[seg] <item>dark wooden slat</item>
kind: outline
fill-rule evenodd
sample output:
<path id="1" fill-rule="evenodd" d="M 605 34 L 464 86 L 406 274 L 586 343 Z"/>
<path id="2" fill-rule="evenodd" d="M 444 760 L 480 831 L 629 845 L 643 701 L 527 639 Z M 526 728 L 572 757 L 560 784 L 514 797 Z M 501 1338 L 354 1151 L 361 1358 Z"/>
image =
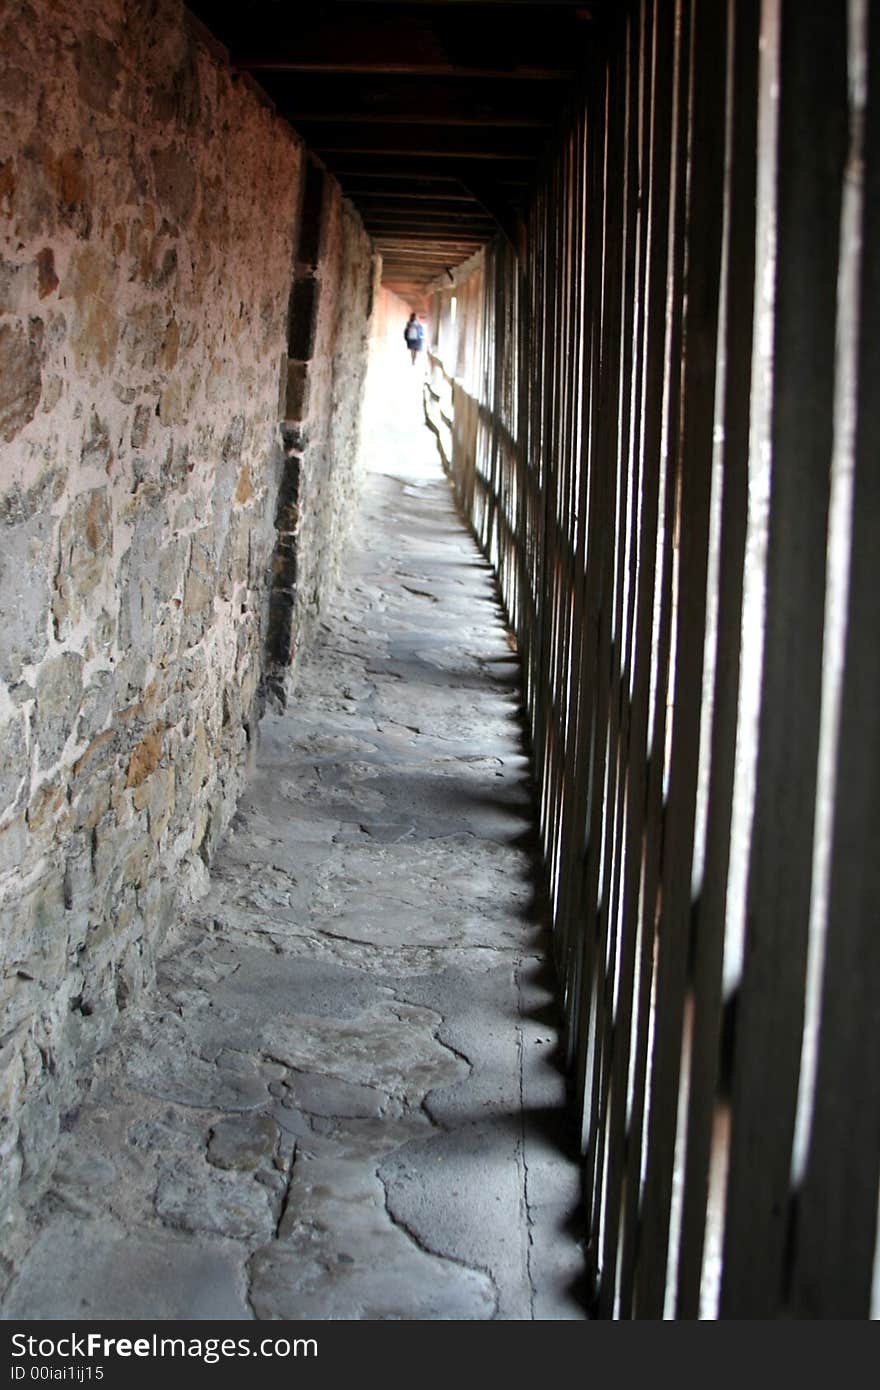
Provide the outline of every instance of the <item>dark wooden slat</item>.
<path id="1" fill-rule="evenodd" d="M 586 916 L 582 898 L 583 858 L 589 809 L 588 792 L 591 781 L 590 759 L 595 734 L 594 709 L 596 673 L 593 642 L 595 603 L 593 552 L 593 524 L 596 489 L 594 447 L 599 407 L 601 322 L 600 313 L 605 226 L 604 189 L 604 137 L 601 114 L 605 96 L 605 66 L 602 62 L 591 75 L 584 108 L 586 171 L 584 194 L 585 239 L 584 296 L 583 312 L 587 316 L 580 453 L 579 533 L 577 551 L 577 618 L 579 635 L 576 674 L 578 702 L 572 754 L 575 764 L 569 800 L 571 842 L 559 900 L 555 938 L 556 957 L 563 980 L 567 1055 L 570 1063 L 578 1050 L 578 1009 L 585 963 L 580 938 Z"/>
<path id="2" fill-rule="evenodd" d="M 802 1035 L 821 688 L 826 539 L 833 430 L 835 320 L 841 192 L 847 148 L 846 11 L 814 1 L 782 4 L 773 444 L 763 681 L 744 973 L 737 1019 L 732 1123 L 721 1310 L 724 1317 L 772 1316 L 780 1305 L 789 1217 L 789 1184 Z"/>
<path id="3" fill-rule="evenodd" d="M 658 137 L 669 128 L 672 96 L 673 53 L 672 10 L 668 6 L 656 14 L 647 13 L 642 181 L 639 199 L 645 209 L 644 273 L 638 299 L 644 305 L 643 378 L 638 456 L 641 466 L 640 564 L 633 620 L 633 692 L 629 731 L 626 838 L 626 868 L 622 894 L 619 1004 L 615 1029 L 611 1105 L 608 1123 L 609 1165 L 605 1243 L 598 1308 L 601 1316 L 613 1316 L 624 1204 L 637 1198 L 626 1186 L 626 1120 L 633 1012 L 637 1002 L 635 970 L 640 941 L 638 900 L 641 879 L 647 779 L 647 747 L 655 568 L 650 561 L 656 552 L 662 407 L 662 373 L 645 369 L 652 363 L 662 361 L 665 330 L 670 148 L 668 141 Z"/>
<path id="4" fill-rule="evenodd" d="M 692 58 L 690 131 L 699 135 L 690 142 L 684 367 L 682 397 L 683 428 L 680 470 L 679 586 L 669 785 L 664 828 L 662 890 L 647 1168 L 645 1180 L 642 1243 L 636 1307 L 639 1316 L 659 1317 L 663 1315 L 679 1096 L 685 987 L 691 922 L 691 880 L 699 755 L 712 464 L 723 197 L 725 122 L 726 15 L 719 7 L 695 3 L 692 13 Z"/>
<path id="5" fill-rule="evenodd" d="M 880 7 L 870 7 L 868 101 L 865 119 L 862 250 L 857 379 L 857 419 L 853 484 L 850 590 L 836 777 L 836 795 L 817 1076 L 808 1164 L 797 1208 L 797 1237 L 791 1311 L 801 1317 L 867 1318 L 870 1314 L 880 1156 L 880 1069 L 876 1064 L 880 1019 L 880 862 L 875 831 L 880 820 L 880 724 L 877 708 L 880 673 L 880 425 L 874 396 L 880 375 L 880 268 L 875 254 L 880 228 Z"/>
<path id="6" fill-rule="evenodd" d="M 716 660 L 709 793 L 703 885 L 694 913 L 694 1015 L 690 1057 L 690 1086 L 677 1305 L 678 1318 L 696 1318 L 699 1314 L 710 1157 L 716 1109 L 722 1017 L 722 971 L 737 730 L 743 582 L 748 502 L 749 416 L 755 264 L 755 194 L 757 174 L 757 85 L 760 0 L 739 0 L 734 13 L 730 184 L 727 195 L 729 225 L 723 467 Z"/>
<path id="7" fill-rule="evenodd" d="M 618 499 L 613 563 L 612 640 L 608 721 L 609 766 L 606 781 L 606 848 L 601 890 L 606 933 L 597 1004 L 598 1051 L 601 1061 L 596 1122 L 597 1191 L 590 1242 L 597 1248 L 599 1280 L 597 1293 L 599 1311 L 611 1305 L 613 1292 L 603 1260 L 603 1251 L 618 1234 L 616 1218 L 608 1200 L 611 1155 L 608 1123 L 616 1039 L 614 994 L 619 938 L 625 929 L 619 910 L 628 765 L 630 660 L 628 639 L 624 645 L 624 620 L 633 617 L 623 595 L 634 579 L 634 547 L 630 545 L 636 509 L 629 464 L 633 419 L 633 390 L 641 381 L 636 339 L 644 297 L 643 287 L 638 284 L 642 197 L 640 185 L 640 113 L 643 57 L 640 11 L 635 8 L 630 15 L 626 60 L 626 148 L 622 234 L 624 254 L 622 333 L 620 347 L 621 370 L 615 467 L 618 475 Z"/>
<path id="8" fill-rule="evenodd" d="M 652 1020 L 652 995 L 659 909 L 664 827 L 663 773 L 667 723 L 668 678 L 673 618 L 672 605 L 673 547 L 678 470 L 676 464 L 683 421 L 679 410 L 682 372 L 683 286 L 685 251 L 687 99 L 690 72 L 689 49 L 683 40 L 690 28 L 690 0 L 676 0 L 672 60 L 672 103 L 667 130 L 659 129 L 657 138 L 670 141 L 673 163 L 670 173 L 670 252 L 667 264 L 667 330 L 664 342 L 662 444 L 659 501 L 662 508 L 662 536 L 658 537 L 656 601 L 659 611 L 652 662 L 655 690 L 645 800 L 645 822 L 637 954 L 638 983 L 634 1000 L 634 1056 L 632 1062 L 632 1101 L 626 1156 L 626 1197 L 619 1257 L 620 1306 L 624 1316 L 630 1316 L 635 1308 L 636 1279 L 641 1249 L 642 1165 L 648 1091 L 649 1042 Z"/>

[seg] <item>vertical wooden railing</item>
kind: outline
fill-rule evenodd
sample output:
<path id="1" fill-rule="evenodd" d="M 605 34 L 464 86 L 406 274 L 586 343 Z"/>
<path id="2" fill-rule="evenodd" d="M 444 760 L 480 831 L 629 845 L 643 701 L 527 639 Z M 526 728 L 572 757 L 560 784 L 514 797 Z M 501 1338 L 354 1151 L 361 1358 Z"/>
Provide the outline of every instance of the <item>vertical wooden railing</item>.
<path id="1" fill-rule="evenodd" d="M 595 1311 L 602 1316 L 868 1316 L 872 1311 L 880 1172 L 880 859 L 874 841 L 880 814 L 880 466 L 877 408 L 880 0 L 635 0 L 609 8 L 608 31 L 552 147 L 531 203 L 522 255 L 499 239 L 460 282 L 437 292 L 428 408 L 460 504 L 497 575 L 523 660 L 571 1075 L 584 1157 L 585 1241 Z"/>

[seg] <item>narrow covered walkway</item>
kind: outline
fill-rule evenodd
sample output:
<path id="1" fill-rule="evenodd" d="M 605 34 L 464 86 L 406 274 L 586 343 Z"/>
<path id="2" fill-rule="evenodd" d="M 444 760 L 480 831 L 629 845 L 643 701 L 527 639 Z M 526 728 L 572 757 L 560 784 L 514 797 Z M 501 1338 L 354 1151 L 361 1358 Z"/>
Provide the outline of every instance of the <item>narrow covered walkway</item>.
<path id="1" fill-rule="evenodd" d="M 880 648 L 879 281 L 870 252 L 880 237 L 880 0 L 322 0 L 305 6 L 192 0 L 14 0 L 0 17 L 0 1315 L 28 1318 L 877 1318 L 880 1314 L 880 933 Z M 423 355 L 411 365 L 401 330 L 420 321 Z"/>
<path id="2" fill-rule="evenodd" d="M 455 513 L 431 436 L 420 424 L 420 377 L 405 360 L 384 421 L 372 410 L 367 424 L 370 471 L 340 587 L 301 671 L 289 712 L 264 717 L 252 780 L 211 870 L 211 886 L 171 935 L 152 994 L 122 1015 L 76 1110 L 66 1116 L 50 1191 L 33 1218 L 33 1243 L 1 1311 L 6 1318 L 325 1319 L 579 1318 L 578 1165 L 570 1150 L 536 866 L 528 761 L 522 740 L 518 664 L 502 621 L 492 575 Z"/>

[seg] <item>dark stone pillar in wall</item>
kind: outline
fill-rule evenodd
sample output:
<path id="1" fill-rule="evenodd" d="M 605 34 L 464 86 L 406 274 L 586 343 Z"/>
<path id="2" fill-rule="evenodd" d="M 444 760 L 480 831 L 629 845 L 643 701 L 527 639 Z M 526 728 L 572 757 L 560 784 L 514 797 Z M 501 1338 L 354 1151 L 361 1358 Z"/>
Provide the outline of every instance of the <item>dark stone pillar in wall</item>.
<path id="1" fill-rule="evenodd" d="M 284 673 L 290 664 L 293 647 L 293 622 L 296 593 L 297 563 L 297 532 L 302 455 L 297 446 L 298 429 L 283 428 L 284 460 L 275 516 L 276 541 L 271 573 L 265 685 L 268 698 L 282 708 L 286 701 Z"/>
<path id="2" fill-rule="evenodd" d="M 307 439 L 310 364 L 314 355 L 320 295 L 319 266 L 325 217 L 326 195 L 324 171 L 311 159 L 306 166 L 294 275 L 288 311 L 286 376 L 282 383 L 280 406 L 284 459 L 275 518 L 276 541 L 271 568 L 266 668 L 264 682 L 267 699 L 282 709 L 286 703 L 287 678 L 296 654 L 296 630 L 294 618 L 296 602 L 298 530 L 303 457 Z"/>

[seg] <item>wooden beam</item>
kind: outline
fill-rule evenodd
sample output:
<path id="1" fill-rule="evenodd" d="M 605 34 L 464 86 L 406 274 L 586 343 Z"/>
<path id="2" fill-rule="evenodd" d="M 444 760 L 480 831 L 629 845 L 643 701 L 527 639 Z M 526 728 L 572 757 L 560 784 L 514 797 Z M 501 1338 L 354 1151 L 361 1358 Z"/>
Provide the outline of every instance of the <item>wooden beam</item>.
<path id="1" fill-rule="evenodd" d="M 425 229 L 420 233 L 422 246 L 439 244 L 445 249 L 450 234 L 440 229 Z M 480 234 L 474 233 L 466 242 L 462 249 L 466 252 L 476 249 L 493 239 L 493 230 Z M 392 233 L 367 229 L 368 233 L 374 241 L 378 242 Z M 418 247 L 418 239 L 412 243 L 417 250 Z"/>
<path id="2" fill-rule="evenodd" d="M 426 109 L 414 105 L 394 113 L 387 112 L 373 113 L 351 109 L 342 110 L 285 108 L 283 112 L 285 119 L 298 128 L 302 124 L 352 125 L 358 127 L 378 125 L 397 125 L 435 127 L 439 125 L 467 128 L 525 130 L 550 130 L 555 122 L 547 116 L 510 115 L 490 112 L 466 112 L 463 107 L 440 113 L 434 108 Z"/>
<path id="3" fill-rule="evenodd" d="M 455 252 L 421 253 L 417 251 L 397 252 L 381 252 L 383 259 L 383 263 L 388 264 L 418 266 L 435 265 L 443 269 L 447 264 L 458 263 L 464 254 L 460 251 Z M 466 254 L 463 259 L 469 259 Z"/>
<path id="4" fill-rule="evenodd" d="M 421 255 L 417 252 L 404 253 L 398 256 L 388 252 L 379 252 L 383 257 L 383 262 L 404 264 L 433 265 L 440 271 L 448 265 L 456 265 L 469 258 L 474 252 L 474 248 L 470 248 L 466 251 L 459 250 L 433 255 Z"/>
<path id="5" fill-rule="evenodd" d="M 401 208 L 397 206 L 389 207 L 362 207 L 361 212 L 365 222 L 378 223 L 394 226 L 398 225 L 404 230 L 409 227 L 435 226 L 441 224 L 453 230 L 481 230 L 485 227 L 494 225 L 493 219 L 480 208 L 472 212 L 451 211 L 447 208 L 425 209 L 414 207 Z"/>
<path id="6" fill-rule="evenodd" d="M 390 76 L 302 76 L 293 82 L 286 74 L 267 72 L 261 78 L 266 91 L 291 121 L 380 124 L 491 125 L 514 128 L 545 128 L 552 125 L 566 92 L 567 84 L 534 86 L 457 76 L 440 79 L 417 80 Z"/>
<path id="7" fill-rule="evenodd" d="M 333 173 L 345 187 L 353 186 L 368 193 L 379 189 L 392 196 L 398 196 L 398 189 L 409 183 L 416 187 L 423 185 L 426 191 L 458 192 L 459 196 L 465 196 L 467 191 L 459 178 L 451 174 L 431 174 L 421 177 L 405 172 L 397 172 L 394 168 L 384 172 L 381 166 L 371 170 L 348 170 L 337 164 Z M 511 197 L 522 196 L 522 190 L 528 188 L 530 182 L 523 178 L 498 180 L 498 187 Z M 383 184 L 394 184 L 386 189 Z"/>
<path id="8" fill-rule="evenodd" d="M 508 161 L 519 163 L 536 158 L 543 143 L 537 132 L 528 130 L 508 130 L 491 127 L 470 131 L 468 127 L 394 125 L 386 123 L 348 125 L 318 122 L 300 121 L 294 126 L 317 154 L 360 154 L 388 156 L 416 156 L 421 160 L 447 160 Z M 286 112 L 279 107 L 280 114 L 286 116 Z"/>
<path id="9" fill-rule="evenodd" d="M 475 238 L 467 241 L 451 242 L 447 239 L 426 232 L 420 244 L 418 239 L 413 239 L 409 249 L 418 252 L 428 248 L 441 249 L 449 254 L 461 253 L 465 258 L 486 244 L 486 238 Z M 382 250 L 382 236 L 373 236 L 378 250 Z"/>
<path id="10" fill-rule="evenodd" d="M 433 182 L 459 183 L 467 171 L 474 172 L 475 162 L 469 155 L 462 156 L 457 166 L 450 167 L 445 160 L 433 161 L 410 154 L 394 156 L 368 150 L 357 152 L 338 152 L 333 162 L 333 173 L 341 179 L 352 175 L 385 179 L 404 180 L 415 178 L 428 179 Z M 527 153 L 516 160 L 505 161 L 503 169 L 495 171 L 496 182 L 506 186 L 514 184 L 525 188 L 531 183 L 535 165 L 534 157 Z"/>
<path id="11" fill-rule="evenodd" d="M 444 78 L 465 76 L 472 79 L 538 83 L 567 81 L 575 77 L 575 70 L 564 66 L 544 67 L 517 66 L 513 68 L 462 66 L 449 63 L 434 63 L 376 58 L 372 60 L 299 59 L 292 55 L 288 58 L 243 56 L 236 59 L 235 66 L 242 70 L 260 74 L 267 72 L 302 74 L 389 76 L 412 76 L 420 78 Z"/>
<path id="12" fill-rule="evenodd" d="M 348 0 L 349 4 L 391 9 L 398 5 L 402 8 L 419 7 L 434 9 L 459 5 L 466 8 L 489 8 L 496 5 L 512 8 L 534 9 L 537 17 L 549 10 L 578 10 L 581 18 L 587 21 L 594 20 L 602 6 L 603 0 L 596 0 L 590 4 L 584 4 L 582 0 Z"/>
<path id="13" fill-rule="evenodd" d="M 391 203 L 396 206 L 402 201 L 420 203 L 464 205 L 473 207 L 478 206 L 471 194 L 463 192 L 441 191 L 437 189 L 414 190 L 385 187 L 360 187 L 347 178 L 342 186 L 345 196 L 357 200 L 358 204 L 378 205 Z"/>
<path id="14" fill-rule="evenodd" d="M 420 230 L 437 226 L 444 215 L 443 208 L 427 208 L 420 210 L 417 216 L 408 217 L 404 216 L 396 217 L 393 212 L 386 208 L 371 207 L 358 203 L 358 208 L 365 226 L 383 224 L 399 234 L 406 234 L 410 227 Z M 449 226 L 457 232 L 481 235 L 488 229 L 492 229 L 493 225 L 481 214 L 477 217 L 452 221 L 446 216 L 444 224 Z"/>

